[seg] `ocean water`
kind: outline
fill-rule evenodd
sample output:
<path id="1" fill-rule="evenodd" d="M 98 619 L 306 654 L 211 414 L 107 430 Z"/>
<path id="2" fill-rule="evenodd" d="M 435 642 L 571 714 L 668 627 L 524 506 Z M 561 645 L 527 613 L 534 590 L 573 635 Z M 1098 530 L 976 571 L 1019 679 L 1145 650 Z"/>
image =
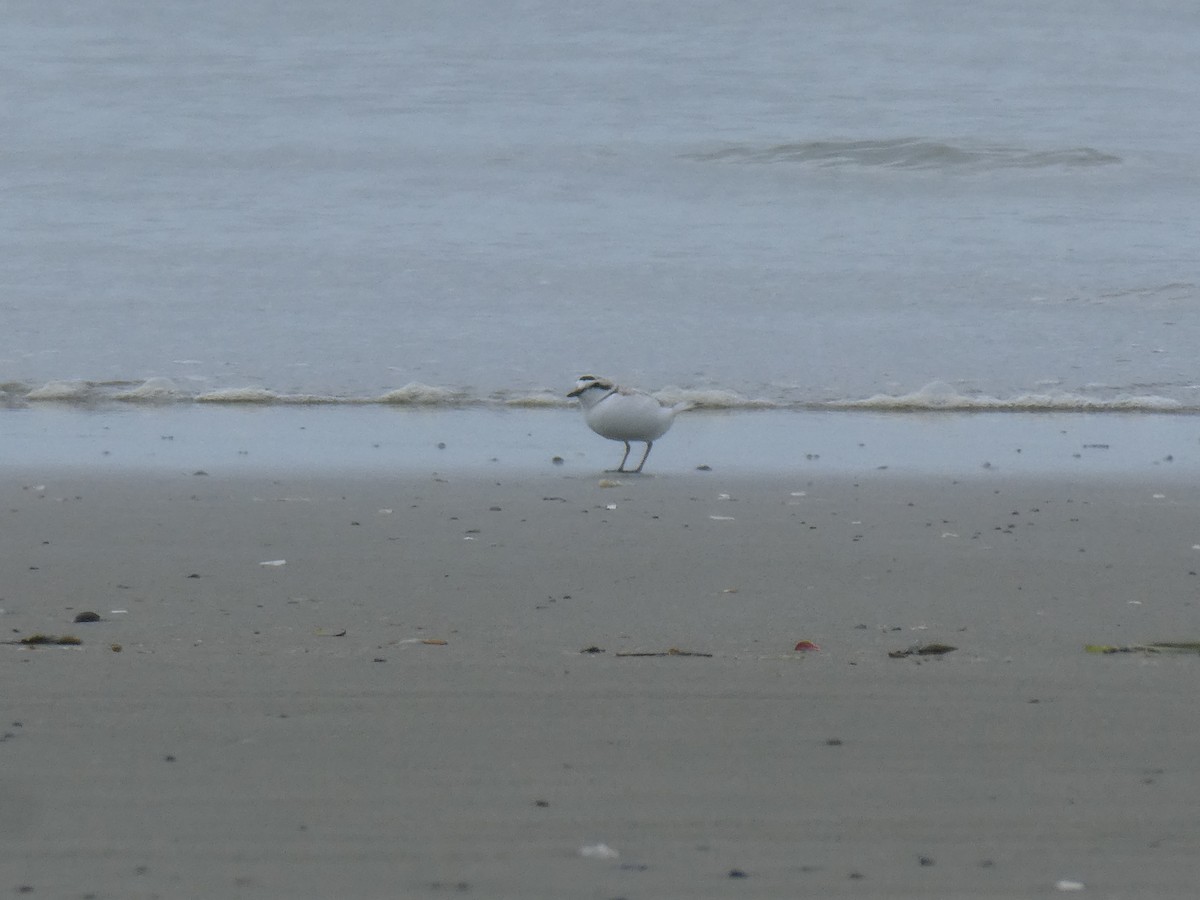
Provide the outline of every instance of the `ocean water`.
<path id="1" fill-rule="evenodd" d="M 712 406 L 798 409 L 1200 410 L 1199 133 L 1200 7 L 1186 2 L 1103 0 L 940 2 L 465 2 L 445 4 L 364 0 L 280 4 L 8 0 L 1 11 L 0 402 L 17 409 L 50 402 L 72 410 L 106 402 L 557 405 L 580 372 L 594 372 Z"/>

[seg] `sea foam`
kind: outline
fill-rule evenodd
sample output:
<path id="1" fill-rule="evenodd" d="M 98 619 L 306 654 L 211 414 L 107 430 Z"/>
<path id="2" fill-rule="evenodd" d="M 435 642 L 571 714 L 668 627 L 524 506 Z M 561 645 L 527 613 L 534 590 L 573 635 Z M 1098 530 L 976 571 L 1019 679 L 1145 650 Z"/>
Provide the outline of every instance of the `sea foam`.
<path id="1" fill-rule="evenodd" d="M 1054 412 L 1077 411 L 1083 412 L 1114 411 L 1175 412 L 1184 410 L 1183 404 L 1174 399 L 1152 395 L 1119 394 L 1108 398 L 1086 396 L 1070 392 L 1027 392 L 1005 398 L 979 394 L 963 394 L 944 382 L 933 382 L 914 392 L 898 395 L 877 394 L 863 399 L 827 401 L 823 406 L 832 409 L 856 409 L 886 411 L 973 411 Z"/>
<path id="2" fill-rule="evenodd" d="M 93 385 L 89 382 L 80 380 L 60 380 L 48 382 L 26 394 L 24 399 L 30 401 L 64 402 L 73 403 L 85 401 L 91 397 Z"/>
<path id="3" fill-rule="evenodd" d="M 188 399 L 187 395 L 169 378 L 161 377 L 154 377 L 148 379 L 138 387 L 115 394 L 113 399 L 125 402 L 138 403 L 154 403 L 171 402 Z"/>
<path id="4" fill-rule="evenodd" d="M 462 402 L 466 398 L 463 393 L 446 388 L 433 386 L 417 382 L 412 382 L 402 387 L 388 392 L 375 399 L 377 403 L 399 405 L 432 406 L 448 405 Z"/>

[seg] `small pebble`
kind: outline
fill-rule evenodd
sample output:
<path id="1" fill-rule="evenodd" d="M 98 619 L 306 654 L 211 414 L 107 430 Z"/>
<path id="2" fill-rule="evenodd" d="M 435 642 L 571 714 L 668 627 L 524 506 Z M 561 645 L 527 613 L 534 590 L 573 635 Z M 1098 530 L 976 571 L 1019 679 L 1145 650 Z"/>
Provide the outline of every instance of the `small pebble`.
<path id="1" fill-rule="evenodd" d="M 101 621 L 101 617 L 98 613 L 91 611 L 85 611 L 77 614 L 74 618 L 74 623 L 89 623 Z"/>
<path id="2" fill-rule="evenodd" d="M 586 858 L 606 860 L 614 859 L 619 857 L 619 852 L 603 843 L 591 845 L 586 845 L 580 848 L 579 854 Z"/>

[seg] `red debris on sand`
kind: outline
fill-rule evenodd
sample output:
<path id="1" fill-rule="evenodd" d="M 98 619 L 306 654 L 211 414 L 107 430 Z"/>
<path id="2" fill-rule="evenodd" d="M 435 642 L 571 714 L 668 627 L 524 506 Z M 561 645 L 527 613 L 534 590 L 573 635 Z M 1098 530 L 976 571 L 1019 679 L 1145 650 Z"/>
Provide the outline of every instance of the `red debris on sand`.
<path id="1" fill-rule="evenodd" d="M 802 640 L 795 645 L 795 651 L 816 651 L 820 649 L 818 645 L 812 641 L 806 640 Z"/>

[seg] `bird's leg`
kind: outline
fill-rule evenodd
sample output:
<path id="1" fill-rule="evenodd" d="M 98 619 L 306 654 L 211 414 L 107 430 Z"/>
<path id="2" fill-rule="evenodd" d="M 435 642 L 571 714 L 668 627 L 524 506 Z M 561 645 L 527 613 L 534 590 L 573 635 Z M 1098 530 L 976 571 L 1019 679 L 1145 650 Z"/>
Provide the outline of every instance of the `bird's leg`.
<path id="1" fill-rule="evenodd" d="M 649 455 L 654 441 L 646 441 L 646 450 L 641 460 L 636 469 L 632 470 L 635 473 L 640 473 Z"/>
<path id="2" fill-rule="evenodd" d="M 629 441 L 624 441 L 625 451 L 624 455 L 619 465 L 615 471 L 618 472 L 625 472 L 624 467 L 630 453 L 631 447 Z"/>

